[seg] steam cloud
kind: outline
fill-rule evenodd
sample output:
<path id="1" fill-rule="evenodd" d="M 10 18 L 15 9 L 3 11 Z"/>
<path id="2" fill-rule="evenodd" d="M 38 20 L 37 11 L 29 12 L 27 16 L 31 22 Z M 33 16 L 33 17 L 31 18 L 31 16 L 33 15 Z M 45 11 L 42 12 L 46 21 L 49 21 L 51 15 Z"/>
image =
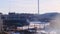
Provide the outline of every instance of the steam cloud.
<path id="1" fill-rule="evenodd" d="M 56 31 L 56 34 L 60 34 L 60 15 L 56 15 L 58 16 L 54 17 L 54 20 L 51 20 L 50 23 L 50 29 L 53 29 L 51 30 Z"/>

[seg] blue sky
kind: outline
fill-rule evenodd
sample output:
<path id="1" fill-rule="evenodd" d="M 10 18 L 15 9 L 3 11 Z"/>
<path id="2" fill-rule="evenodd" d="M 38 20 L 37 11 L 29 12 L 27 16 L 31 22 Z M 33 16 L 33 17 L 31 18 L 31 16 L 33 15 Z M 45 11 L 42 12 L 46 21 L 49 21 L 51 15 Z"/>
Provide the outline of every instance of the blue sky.
<path id="1" fill-rule="evenodd" d="M 33 14 L 37 13 L 37 0 L 0 0 L 0 12 L 5 13 L 3 14 L 10 12 L 23 13 L 35 13 Z M 60 12 L 60 0 L 40 0 L 40 8 L 39 6 L 40 10 L 40 14 L 53 12 Z"/>

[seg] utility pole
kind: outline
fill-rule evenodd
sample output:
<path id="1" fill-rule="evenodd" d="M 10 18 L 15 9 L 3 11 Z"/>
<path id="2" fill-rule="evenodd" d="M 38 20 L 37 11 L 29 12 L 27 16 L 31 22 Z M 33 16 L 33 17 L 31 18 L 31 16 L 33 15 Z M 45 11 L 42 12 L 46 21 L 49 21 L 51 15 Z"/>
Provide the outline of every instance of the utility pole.
<path id="1" fill-rule="evenodd" d="M 39 5 L 39 0 L 38 1 L 38 15 L 39 13 L 39 8 L 40 10 Z"/>

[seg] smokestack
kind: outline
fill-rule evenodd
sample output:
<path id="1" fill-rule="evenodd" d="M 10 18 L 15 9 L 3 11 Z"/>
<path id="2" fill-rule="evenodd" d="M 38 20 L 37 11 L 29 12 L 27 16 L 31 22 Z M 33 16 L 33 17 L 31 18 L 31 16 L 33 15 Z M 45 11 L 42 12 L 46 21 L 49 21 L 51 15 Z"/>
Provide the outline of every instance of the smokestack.
<path id="1" fill-rule="evenodd" d="M 39 8 L 40 10 L 39 5 L 39 0 L 38 1 L 38 15 L 39 13 Z"/>

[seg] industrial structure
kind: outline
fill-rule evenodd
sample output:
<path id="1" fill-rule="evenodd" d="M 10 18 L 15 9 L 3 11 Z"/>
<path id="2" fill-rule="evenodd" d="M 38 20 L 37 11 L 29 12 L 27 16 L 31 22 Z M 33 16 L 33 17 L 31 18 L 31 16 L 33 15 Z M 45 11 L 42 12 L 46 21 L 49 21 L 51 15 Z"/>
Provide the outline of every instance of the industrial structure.
<path id="1" fill-rule="evenodd" d="M 25 34 L 42 34 L 55 33 L 53 31 L 51 32 L 52 31 L 48 32 L 47 33 L 46 29 L 48 29 L 48 28 L 50 24 L 50 23 L 41 22 L 37 20 L 34 20 L 37 18 L 35 18 L 31 17 L 35 15 L 31 14 L 20 14 L 14 13 L 4 14 L 0 13 L 0 32 L 3 31 L 10 33 L 10 32 L 14 31 L 14 32 L 18 31 L 22 34 L 24 33 Z M 31 21 L 32 18 L 35 19 Z M 29 21 L 29 19 L 30 19 L 30 20 Z"/>
<path id="2" fill-rule="evenodd" d="M 3 20 L 1 19 L 2 13 L 0 13 L 0 33 L 3 29 Z"/>

